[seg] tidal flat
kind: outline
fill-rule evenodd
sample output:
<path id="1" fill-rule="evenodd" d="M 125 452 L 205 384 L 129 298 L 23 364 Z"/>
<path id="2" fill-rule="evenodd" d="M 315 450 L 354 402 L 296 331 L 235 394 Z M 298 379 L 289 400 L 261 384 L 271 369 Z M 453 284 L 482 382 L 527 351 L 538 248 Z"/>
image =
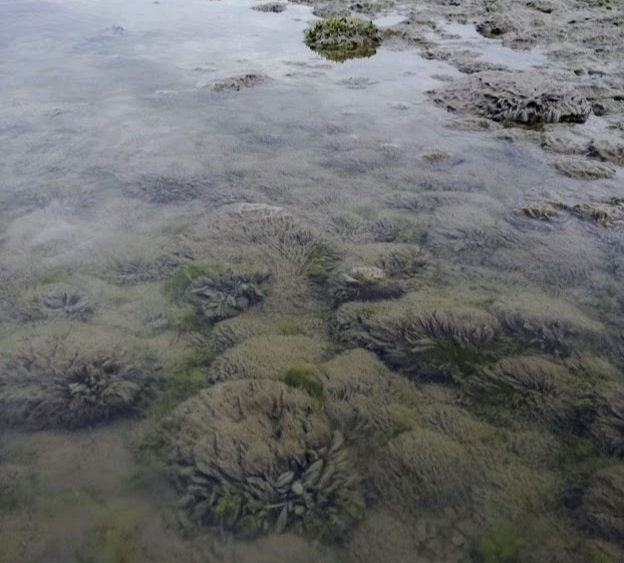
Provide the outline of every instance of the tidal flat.
<path id="1" fill-rule="evenodd" d="M 315 1 L 270 3 L 259 0 L 0 0 L 0 142 L 0 559 L 0 563 L 474 563 L 616 563 L 624 560 L 624 81 L 622 0 Z"/>

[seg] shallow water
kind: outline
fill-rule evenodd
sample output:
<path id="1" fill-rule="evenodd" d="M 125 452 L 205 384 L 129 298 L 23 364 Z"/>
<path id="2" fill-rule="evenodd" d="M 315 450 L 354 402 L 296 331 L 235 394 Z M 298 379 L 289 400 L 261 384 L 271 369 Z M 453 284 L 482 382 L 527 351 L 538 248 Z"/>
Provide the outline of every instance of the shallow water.
<path id="1" fill-rule="evenodd" d="M 503 46 L 499 40 L 487 38 L 478 33 L 474 26 L 469 24 L 461 24 L 453 22 L 445 22 L 440 24 L 440 30 L 451 35 L 449 45 L 455 45 L 468 48 L 479 56 L 480 60 L 518 70 L 528 70 L 539 67 L 548 63 L 544 50 L 538 47 L 523 51 L 516 50 Z"/>
<path id="2" fill-rule="evenodd" d="M 543 406 L 532 415 L 470 402 L 482 390 L 468 377 L 512 356 L 528 356 L 577 376 L 600 358 L 612 364 L 587 376 L 617 411 L 622 365 L 624 239 L 620 222 L 581 215 L 576 205 L 622 196 L 621 171 L 612 179 L 585 182 L 564 177 L 549 165 L 550 156 L 535 145 L 503 141 L 489 129 L 475 130 L 430 102 L 427 92 L 460 73 L 448 63 L 422 58 L 418 51 L 380 48 L 374 57 L 333 64 L 306 48 L 302 33 L 314 19 L 309 7 L 289 4 L 282 14 L 253 11 L 258 0 L 127 2 L 104 0 L 37 2 L 0 0 L 0 141 L 4 150 L 0 164 L 0 354 L 12 359 L 0 365 L 0 541 L 2 562 L 275 561 L 411 561 L 415 552 L 426 561 L 487 561 L 489 546 L 508 538 L 497 523 L 521 520 L 525 537 L 540 537 L 539 525 L 572 551 L 577 515 L 564 508 L 559 483 L 591 480 L 589 467 L 608 467 L 621 452 L 599 412 L 600 426 L 559 440 L 560 419 Z M 230 535 L 232 524 L 192 524 L 167 476 L 173 469 L 149 449 L 163 419 L 202 388 L 222 389 L 234 382 L 208 386 L 219 370 L 243 379 L 279 379 L 294 363 L 323 377 L 327 402 L 314 403 L 298 388 L 287 411 L 307 413 L 292 440 L 304 442 L 320 428 L 314 455 L 337 467 L 321 413 L 326 409 L 333 431 L 346 434 L 348 457 L 361 481 L 337 481 L 350 493 L 361 488 L 365 508 L 347 532 L 320 507 L 320 520 L 332 520 L 331 534 L 315 518 L 251 541 Z M 139 401 L 129 417 L 111 413 L 77 424 L 85 405 L 33 419 L 57 390 L 45 382 L 63 346 L 78 357 L 95 349 L 145 362 L 160 376 L 152 403 Z M 206 261 L 228 265 L 226 269 L 268 268 L 272 287 L 247 310 L 248 293 L 239 317 L 208 325 L 187 312 L 198 303 L 173 300 L 171 279 Z M 545 63 L 542 52 L 516 53 L 468 32 L 468 26 L 448 25 L 444 29 L 480 52 L 487 61 L 522 69 Z M 343 299 L 339 284 L 382 263 L 389 285 Z M 429 314 L 430 336 L 412 341 L 408 329 L 384 341 L 384 320 Z M 217 419 L 221 455 L 208 455 L 203 464 L 226 463 L 231 453 L 228 430 L 240 423 L 239 415 L 219 413 L 218 401 L 206 420 Z M 257 463 L 277 437 L 264 442 L 262 411 L 237 437 Z M 561 204 L 553 222 L 519 216 L 515 209 L 546 201 Z M 217 81 L 249 73 L 266 76 L 258 85 L 238 91 L 213 91 Z M 387 309 L 373 314 L 370 335 L 352 319 L 368 318 L 357 297 L 364 301 L 388 297 Z M 593 533 L 617 555 L 618 541 L 592 520 Z M 57 307 L 58 292 L 73 288 L 85 299 Z M 417 256 L 390 275 L 394 250 Z M 204 414 L 194 402 L 182 427 L 192 428 Z M 41 382 L 23 384 L 14 378 L 16 364 Z M 428 347 L 449 330 L 445 347 Z M 387 351 L 407 334 L 406 349 Z M 222 358 L 214 361 L 207 349 L 218 348 Z M 178 431 L 176 446 L 191 438 Z M 580 476 L 566 469 L 578 463 Z"/>

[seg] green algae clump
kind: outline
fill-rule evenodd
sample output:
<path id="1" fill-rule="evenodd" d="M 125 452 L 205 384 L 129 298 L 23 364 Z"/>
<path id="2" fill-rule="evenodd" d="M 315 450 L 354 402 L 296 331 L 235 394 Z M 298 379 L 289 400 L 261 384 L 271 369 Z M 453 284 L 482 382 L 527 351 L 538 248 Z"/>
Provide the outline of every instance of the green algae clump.
<path id="1" fill-rule="evenodd" d="M 375 55 L 377 47 L 381 41 L 379 31 L 372 21 L 366 21 L 359 18 L 329 17 L 319 21 L 305 32 L 305 41 L 306 45 L 326 58 L 338 62 L 353 58 L 363 58 Z"/>
<path id="2" fill-rule="evenodd" d="M 321 399 L 323 395 L 323 385 L 317 376 L 315 367 L 310 364 L 299 364 L 289 369 L 284 376 L 283 380 L 285 384 L 292 388 L 297 388 L 303 390 L 313 397 Z"/>

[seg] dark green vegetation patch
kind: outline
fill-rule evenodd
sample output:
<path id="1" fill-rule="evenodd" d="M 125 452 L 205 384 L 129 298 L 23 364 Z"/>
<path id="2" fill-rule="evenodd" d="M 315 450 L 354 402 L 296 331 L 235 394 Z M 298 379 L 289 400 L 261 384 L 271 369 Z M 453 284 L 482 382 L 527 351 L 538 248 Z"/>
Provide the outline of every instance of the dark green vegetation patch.
<path id="1" fill-rule="evenodd" d="M 382 42 L 379 31 L 372 21 L 367 21 L 357 18 L 335 17 L 328 17 L 318 22 L 305 32 L 305 41 L 306 45 L 326 58 L 339 62 L 352 58 L 358 58 L 369 57 L 375 54 L 377 46 Z"/>

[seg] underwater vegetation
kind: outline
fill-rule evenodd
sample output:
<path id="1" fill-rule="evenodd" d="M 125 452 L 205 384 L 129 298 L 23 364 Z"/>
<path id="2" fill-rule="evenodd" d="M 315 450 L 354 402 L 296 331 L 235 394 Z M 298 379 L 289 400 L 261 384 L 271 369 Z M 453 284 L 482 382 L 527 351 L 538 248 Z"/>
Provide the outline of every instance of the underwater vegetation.
<path id="1" fill-rule="evenodd" d="M 326 344 L 319 340 L 300 335 L 287 336 L 279 335 L 253 337 L 227 350 L 218 357 L 211 366 L 207 376 L 207 383 L 213 383 L 238 379 L 279 379 L 292 366 L 300 364 L 317 363 L 323 360 L 327 351 Z"/>
<path id="2" fill-rule="evenodd" d="M 595 533 L 605 539 L 621 543 L 624 538 L 624 465 L 614 465 L 600 470 L 591 476 L 587 489 L 584 492 L 578 511 L 581 521 Z"/>
<path id="3" fill-rule="evenodd" d="M 205 191 L 213 185 L 209 179 L 201 177 L 190 177 L 167 175 L 144 175 L 139 178 L 128 187 L 128 191 L 130 195 L 147 202 L 157 204 L 168 204 L 186 202 L 191 201 L 199 197 Z"/>
<path id="4" fill-rule="evenodd" d="M 518 291 L 500 297 L 493 302 L 489 309 L 496 315 L 505 332 L 527 347 L 534 348 L 547 353 L 562 357 L 569 356 L 577 343 L 582 339 L 585 344 L 600 339 L 604 326 L 590 318 L 571 304 L 543 294 Z"/>
<path id="5" fill-rule="evenodd" d="M 0 420 L 6 424 L 36 429 L 63 428 L 75 428 L 107 422 L 121 416 L 127 416 L 137 412 L 139 408 L 154 392 L 159 376 L 157 367 L 137 342 L 131 347 L 126 337 L 123 346 L 115 334 L 97 328 L 74 331 L 71 327 L 55 324 L 51 326 L 39 325 L 33 330 L 27 330 L 6 339 L 0 343 L 2 351 L 0 365 Z"/>
<path id="6" fill-rule="evenodd" d="M 445 107 L 448 111 L 471 112 L 499 122 L 526 125 L 566 122 L 575 123 L 585 123 L 591 112 L 591 105 L 583 96 L 572 90 L 563 88 L 559 84 L 546 80 L 543 76 L 527 72 L 487 71 L 472 74 L 449 84 L 438 92 L 434 92 L 434 100 Z"/>
<path id="7" fill-rule="evenodd" d="M 377 28 L 372 21 L 365 21 L 359 18 L 329 17 L 319 21 L 305 32 L 305 43 L 313 50 L 328 59 L 339 62 L 352 58 L 370 57 L 375 54 L 377 46 L 381 43 L 381 36 Z"/>
<path id="8" fill-rule="evenodd" d="M 269 2 L 271 3 L 261 4 L 252 8 L 252 9 L 256 11 L 271 13 L 280 13 L 286 10 L 286 4 L 278 2 Z"/>
<path id="9" fill-rule="evenodd" d="M 154 257 L 137 256 L 121 257 L 112 257 L 110 260 L 112 270 L 115 276 L 114 281 L 117 285 L 124 286 L 135 285 L 167 279 L 171 274 L 180 264 L 180 259 L 175 256 L 166 254 Z"/>
<path id="10" fill-rule="evenodd" d="M 260 271 L 239 267 L 237 271 L 227 269 L 219 263 L 204 261 L 194 261 L 178 269 L 165 285 L 165 293 L 178 303 L 187 303 L 191 305 L 196 314 L 209 323 L 214 323 L 237 315 L 246 311 L 263 300 L 269 289 L 272 275 L 266 270 Z"/>
<path id="11" fill-rule="evenodd" d="M 261 84 L 267 81 L 268 77 L 264 75 L 252 73 L 249 73 L 244 75 L 231 77 L 215 82 L 212 86 L 212 90 L 216 92 L 237 92 L 243 89 L 251 88 Z M 261 5 L 257 8 L 260 9 Z"/>
<path id="12" fill-rule="evenodd" d="M 172 479 L 182 496 L 181 503 L 193 520 L 246 535 L 291 530 L 335 540 L 340 539 L 361 515 L 364 505 L 359 476 L 352 465 L 341 433 L 332 429 L 329 421 L 313 397 L 306 392 L 275 381 L 236 381 L 215 385 L 182 404 L 164 423 L 167 440 L 166 450 Z"/>
<path id="13" fill-rule="evenodd" d="M 37 289 L 31 297 L 32 303 L 30 308 L 35 314 L 41 318 L 49 318 L 66 319 L 82 321 L 86 321 L 94 315 L 94 307 L 92 302 L 86 294 L 68 284 L 59 283 L 46 285 Z"/>
<path id="14" fill-rule="evenodd" d="M 575 157 L 560 157 L 551 163 L 552 167 L 564 175 L 572 178 L 584 180 L 596 180 L 606 178 L 613 178 L 616 173 L 616 168 L 609 164 L 598 161 Z"/>
<path id="15" fill-rule="evenodd" d="M 381 268 L 374 266 L 361 266 L 352 268 L 347 272 L 334 272 L 327 282 L 327 292 L 334 306 L 350 301 L 377 301 L 400 298 L 405 292 L 397 283 L 387 277 Z"/>
<path id="16" fill-rule="evenodd" d="M 340 338 L 346 345 L 363 347 L 378 354 L 381 359 L 395 369 L 400 369 L 419 379 L 435 379 L 450 380 L 457 371 L 469 371 L 492 355 L 497 347 L 497 335 L 500 330 L 497 320 L 486 311 L 451 297 L 447 298 L 426 292 L 410 294 L 397 301 L 374 303 L 352 303 L 344 305 L 337 311 L 337 330 Z"/>
<path id="17" fill-rule="evenodd" d="M 320 400 L 323 395 L 323 384 L 318 375 L 315 366 L 311 364 L 299 364 L 289 369 L 283 377 L 282 381 L 287 385 L 292 388 L 302 389 L 310 395 Z"/>

